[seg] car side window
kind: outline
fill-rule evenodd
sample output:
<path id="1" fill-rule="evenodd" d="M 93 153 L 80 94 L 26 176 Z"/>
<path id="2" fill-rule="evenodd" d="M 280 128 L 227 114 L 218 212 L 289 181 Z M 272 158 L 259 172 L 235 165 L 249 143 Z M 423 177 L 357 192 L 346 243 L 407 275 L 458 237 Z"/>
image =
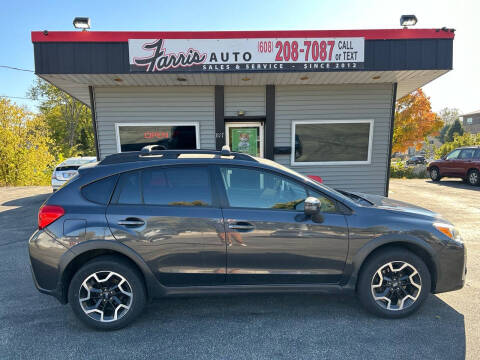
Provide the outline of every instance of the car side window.
<path id="1" fill-rule="evenodd" d="M 266 171 L 254 169 L 235 167 L 221 167 L 220 170 L 228 201 L 231 207 L 266 209 L 291 210 L 302 211 L 299 207 L 303 202 L 307 196 L 305 187 L 285 177 Z"/>
<path id="2" fill-rule="evenodd" d="M 317 198 L 320 202 L 321 203 L 320 212 L 325 213 L 336 213 L 337 211 L 335 201 L 318 192 L 309 190 L 309 196 L 311 196 Z"/>
<path id="3" fill-rule="evenodd" d="M 479 160 L 480 158 L 480 148 L 476 150 L 473 158 L 477 160 Z"/>
<path id="4" fill-rule="evenodd" d="M 95 203 L 106 205 L 108 203 L 117 179 L 116 175 L 105 178 L 94 182 L 82 187 L 81 192 L 84 197 L 89 201 Z"/>
<path id="5" fill-rule="evenodd" d="M 135 171 L 123 173 L 120 177 L 117 186 L 114 193 L 113 202 L 119 204 L 131 205 L 142 204 L 140 184 L 140 171 Z"/>
<path id="6" fill-rule="evenodd" d="M 144 203 L 150 205 L 190 206 L 208 206 L 212 205 L 212 196 L 208 168 L 204 167 L 159 167 L 144 170 L 142 174 L 143 194 Z"/>
<path id="7" fill-rule="evenodd" d="M 459 159 L 467 160 L 472 159 L 474 155 L 475 149 L 463 149 L 460 154 Z"/>
<path id="8" fill-rule="evenodd" d="M 460 149 L 456 149 L 446 156 L 446 160 L 452 160 L 457 159 L 459 155 L 461 150 Z"/>

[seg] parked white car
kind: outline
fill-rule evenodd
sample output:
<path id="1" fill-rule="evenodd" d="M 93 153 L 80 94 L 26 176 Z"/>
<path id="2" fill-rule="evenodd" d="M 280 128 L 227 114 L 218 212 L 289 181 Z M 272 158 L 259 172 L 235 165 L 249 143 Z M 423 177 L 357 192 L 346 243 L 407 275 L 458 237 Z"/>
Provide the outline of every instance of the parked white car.
<path id="1" fill-rule="evenodd" d="M 96 157 L 73 157 L 65 160 L 63 162 L 56 166 L 52 174 L 51 182 L 52 186 L 54 192 L 62 186 L 69 180 L 78 173 L 78 168 L 84 164 L 91 163 L 97 161 Z"/>

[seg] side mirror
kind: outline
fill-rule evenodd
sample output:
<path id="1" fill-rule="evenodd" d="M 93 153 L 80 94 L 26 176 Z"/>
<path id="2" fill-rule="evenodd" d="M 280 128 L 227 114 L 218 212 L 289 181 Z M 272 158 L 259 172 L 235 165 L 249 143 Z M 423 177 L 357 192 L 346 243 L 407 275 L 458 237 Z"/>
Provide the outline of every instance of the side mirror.
<path id="1" fill-rule="evenodd" d="M 305 215 L 314 215 L 319 213 L 320 211 L 321 204 L 320 200 L 314 197 L 307 197 L 304 202 L 304 211 Z"/>

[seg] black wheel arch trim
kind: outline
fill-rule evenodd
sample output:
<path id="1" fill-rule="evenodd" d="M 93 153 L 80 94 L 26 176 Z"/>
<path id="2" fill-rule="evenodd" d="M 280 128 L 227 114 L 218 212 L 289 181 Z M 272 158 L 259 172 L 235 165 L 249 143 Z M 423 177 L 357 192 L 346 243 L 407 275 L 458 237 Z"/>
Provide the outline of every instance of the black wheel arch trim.
<path id="1" fill-rule="evenodd" d="M 436 252 L 429 243 L 410 234 L 388 234 L 390 235 L 381 236 L 368 242 L 364 246 L 357 250 L 355 254 L 350 254 L 348 255 L 343 277 L 340 283 L 343 286 L 352 290 L 356 290 L 357 281 L 362 267 L 369 256 L 376 251 L 387 246 L 397 246 L 409 249 L 413 247 L 421 249 L 429 258 L 431 262 L 430 264 L 426 264 L 431 272 L 432 284 L 435 284 L 438 277 L 438 272 L 439 270 Z M 415 254 L 421 257 L 423 257 L 422 254 Z M 434 290 L 434 286 L 432 286 L 432 291 Z"/>
<path id="2" fill-rule="evenodd" d="M 127 258 L 137 266 L 144 278 L 148 297 L 151 298 L 162 296 L 167 292 L 165 287 L 158 281 L 151 270 L 139 254 L 129 247 L 122 243 L 115 240 L 91 240 L 77 244 L 64 253 L 59 263 L 58 270 L 60 280 L 57 288 L 59 292 L 57 297 L 62 303 L 66 303 L 68 290 L 64 281 L 67 269 L 72 262 L 80 256 L 92 251 L 105 251 L 119 254 Z"/>

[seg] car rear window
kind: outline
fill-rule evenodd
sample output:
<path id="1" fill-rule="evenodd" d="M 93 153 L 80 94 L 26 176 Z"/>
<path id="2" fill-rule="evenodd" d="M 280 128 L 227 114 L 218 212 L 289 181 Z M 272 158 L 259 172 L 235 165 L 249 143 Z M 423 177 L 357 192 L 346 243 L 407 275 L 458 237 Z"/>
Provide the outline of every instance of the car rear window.
<path id="1" fill-rule="evenodd" d="M 54 170 L 59 171 L 67 171 L 78 170 L 79 166 L 59 166 Z"/>
<path id="2" fill-rule="evenodd" d="M 96 181 L 87 185 L 82 188 L 81 192 L 84 197 L 89 201 L 100 204 L 106 205 L 109 201 L 117 178 L 116 174 L 115 176 L 110 176 L 101 180 Z"/>

